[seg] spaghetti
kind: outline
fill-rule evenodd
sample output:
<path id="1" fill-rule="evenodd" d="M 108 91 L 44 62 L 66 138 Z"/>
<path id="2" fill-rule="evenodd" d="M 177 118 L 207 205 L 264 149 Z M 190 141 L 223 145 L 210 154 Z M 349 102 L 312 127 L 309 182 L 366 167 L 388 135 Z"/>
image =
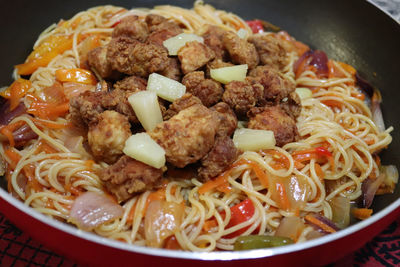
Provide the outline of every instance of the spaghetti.
<path id="1" fill-rule="evenodd" d="M 232 167 L 214 180 L 215 184 L 203 183 L 196 179 L 183 179 L 179 177 L 168 179 L 158 191 L 139 194 L 122 204 L 123 212 L 122 217 L 96 227 L 93 231 L 102 236 L 141 246 L 149 245 L 143 226 L 149 202 L 160 198 L 183 206 L 182 221 L 173 235 L 180 249 L 194 251 L 233 250 L 236 237 L 252 234 L 274 235 L 284 218 L 296 216 L 302 218 L 310 213 L 319 213 L 332 220 L 333 213 L 330 201 L 339 195 L 353 201 L 362 195 L 362 183 L 369 177 L 379 177 L 379 165 L 374 154 L 390 144 L 392 127 L 382 131 L 376 126 L 367 103 L 359 98 L 360 92 L 356 84 L 354 74 L 338 62 L 331 61 L 331 67 L 341 75 L 320 78 L 313 69 L 305 69 L 298 75 L 294 71 L 294 64 L 300 57 L 294 52 L 288 55 L 289 61 L 284 69 L 284 76 L 295 83 L 297 88 L 312 88 L 312 97 L 302 99 L 302 110 L 297 122 L 300 137 L 298 141 L 262 152 L 243 152 Z M 76 138 L 73 146 L 69 145 L 71 132 L 65 116 L 58 116 L 57 120 L 38 119 L 25 114 L 12 120 L 9 124 L 20 123 L 27 124 L 38 137 L 28 142 L 19 150 L 9 145 L 7 141 L 1 142 L 0 151 L 8 165 L 6 175 L 9 185 L 9 191 L 37 211 L 68 223 L 73 200 L 86 191 L 108 194 L 98 175 L 99 170 L 108 166 L 105 162 L 96 162 L 83 148 L 83 138 Z M 81 56 L 89 39 L 93 38 L 97 46 L 106 44 L 110 41 L 113 28 L 121 19 L 133 14 L 143 17 L 148 14 L 158 14 L 178 22 L 187 33 L 199 33 L 203 26 L 210 23 L 235 32 L 243 28 L 249 36 L 253 34 L 246 22 L 234 14 L 219 10 L 197 1 L 191 10 L 170 6 L 158 6 L 152 9 L 126 9 L 110 6 L 96 7 L 77 14 L 69 20 L 52 25 L 41 34 L 35 44 L 34 50 L 54 36 L 64 36 L 71 46 L 61 51 L 46 64 L 38 66 L 29 79 L 31 86 L 27 94 L 38 97 L 43 96 L 43 89 L 54 84 L 57 70 L 81 67 Z M 229 223 L 235 215 L 233 209 L 234 205 L 243 205 L 251 201 L 252 210 L 245 219 L 233 225 Z M 302 224 L 301 230 L 294 238 L 296 242 L 306 241 L 315 229 L 309 224 Z M 28 108 L 35 100 L 28 96 L 23 99 Z M 14 73 L 15 80 L 21 78 L 17 67 Z"/>

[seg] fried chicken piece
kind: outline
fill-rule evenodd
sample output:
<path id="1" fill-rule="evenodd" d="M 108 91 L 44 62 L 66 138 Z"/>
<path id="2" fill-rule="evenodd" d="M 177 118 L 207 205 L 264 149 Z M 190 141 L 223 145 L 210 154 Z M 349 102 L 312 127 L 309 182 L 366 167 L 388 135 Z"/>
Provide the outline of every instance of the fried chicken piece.
<path id="1" fill-rule="evenodd" d="M 232 61 L 237 64 L 247 64 L 249 69 L 251 69 L 257 66 L 259 62 L 259 57 L 254 45 L 239 37 L 237 34 L 230 31 L 226 31 L 223 36 L 223 42 L 225 46 L 228 51 Z"/>
<path id="2" fill-rule="evenodd" d="M 155 32 L 167 29 L 173 32 L 177 32 L 177 34 L 181 33 L 184 31 L 180 28 L 179 24 L 172 20 L 169 20 L 162 16 L 155 14 L 150 14 L 146 16 L 145 20 L 150 30 L 150 32 Z"/>
<path id="3" fill-rule="evenodd" d="M 244 115 L 248 110 L 256 105 L 263 96 L 263 89 L 262 85 L 256 83 L 252 85 L 246 81 L 245 82 L 239 81 L 233 81 L 225 85 L 225 92 L 223 93 L 222 100 L 226 103 L 239 115 Z"/>
<path id="4" fill-rule="evenodd" d="M 287 64 L 289 60 L 282 40 L 277 38 L 273 35 L 258 34 L 254 34 L 249 38 L 249 42 L 253 43 L 257 51 L 260 58 L 261 65 L 267 65 L 281 72 Z"/>
<path id="5" fill-rule="evenodd" d="M 103 47 L 98 47 L 93 49 L 88 52 L 87 57 L 89 67 L 94 69 L 103 79 L 112 78 L 119 76 L 113 70 L 110 62 L 108 61 L 107 56 L 107 46 L 101 46 Z"/>
<path id="6" fill-rule="evenodd" d="M 144 42 L 147 38 L 149 34 L 149 30 L 147 24 L 137 16 L 135 15 L 131 15 L 133 16 L 128 16 L 122 19 L 120 23 L 115 27 L 112 33 L 112 38 L 116 38 L 121 36 L 125 36 L 131 38 L 137 39 L 139 41 Z"/>
<path id="7" fill-rule="evenodd" d="M 227 169 L 232 163 L 236 160 L 238 152 L 232 140 L 229 136 L 220 136 L 216 138 L 216 139 L 213 147 L 209 153 L 201 160 L 201 166 L 198 170 L 199 177 L 205 182 L 217 176 Z"/>
<path id="8" fill-rule="evenodd" d="M 278 146 L 282 146 L 286 144 L 297 140 L 299 135 L 295 120 L 286 113 L 281 107 L 277 106 L 267 106 L 261 107 L 252 108 L 248 113 L 249 120 L 248 127 L 249 128 L 253 129 L 270 130 L 274 132 L 277 147 Z"/>
<path id="9" fill-rule="evenodd" d="M 104 92 L 99 92 L 85 91 L 79 95 L 70 99 L 69 120 L 73 122 L 76 126 L 85 127 L 92 121 L 97 120 L 97 115 L 103 112 L 104 109 L 101 103 Z"/>
<path id="10" fill-rule="evenodd" d="M 154 72 L 162 72 L 168 65 L 168 56 L 165 48 L 155 44 L 142 43 L 134 39 L 123 36 L 117 38 L 113 38 L 108 45 L 107 59 L 111 62 L 112 68 L 128 75 L 136 75 L 141 77 L 145 77 Z"/>
<path id="11" fill-rule="evenodd" d="M 156 20 L 152 20 L 150 24 L 149 22 L 151 33 L 147 39 L 148 44 L 149 43 L 154 43 L 159 45 L 162 46 L 164 41 L 179 34 L 183 32 L 183 31 L 179 26 L 178 24 L 172 21 L 169 21 L 165 19 L 161 22 L 157 24 L 152 24 Z M 154 15 L 149 15 L 146 17 L 152 16 Z"/>
<path id="12" fill-rule="evenodd" d="M 171 79 L 178 81 L 180 81 L 182 75 L 179 61 L 177 58 L 173 57 L 169 57 L 168 60 L 168 65 L 160 74 Z"/>
<path id="13" fill-rule="evenodd" d="M 214 52 L 207 46 L 201 43 L 196 41 L 186 43 L 183 47 L 181 47 L 178 52 L 178 57 L 181 63 L 181 68 L 184 75 L 190 72 L 194 71 L 198 69 L 206 64 L 215 57 Z"/>
<path id="14" fill-rule="evenodd" d="M 204 39 L 204 44 L 205 44 L 213 50 L 217 59 L 227 59 L 228 54 L 223 42 L 223 36 L 226 31 L 222 28 L 218 26 L 212 25 L 206 25 L 203 33 L 202 36 Z"/>
<path id="15" fill-rule="evenodd" d="M 182 82 L 186 87 L 187 92 L 189 92 L 200 99 L 203 104 L 207 107 L 209 107 L 215 104 L 220 101 L 221 97 L 222 97 L 223 91 L 221 84 L 211 79 L 206 79 L 203 71 L 195 71 L 187 74 L 183 77 Z"/>
<path id="16" fill-rule="evenodd" d="M 280 73 L 274 69 L 270 67 L 266 66 L 259 66 L 249 72 L 249 80 L 251 79 L 255 82 L 261 84 L 264 88 L 264 101 L 278 102 L 287 97 L 295 90 L 295 84 L 286 78 Z"/>
<path id="17" fill-rule="evenodd" d="M 130 124 L 127 117 L 115 111 L 107 110 L 97 115 L 97 119 L 89 124 L 88 139 L 88 143 L 95 158 L 100 159 L 108 163 L 115 163 L 123 153 L 122 151 L 126 141 L 132 134 L 130 130 Z"/>
<path id="18" fill-rule="evenodd" d="M 114 87 L 114 90 L 119 90 L 132 92 L 133 93 L 146 90 L 147 85 L 147 81 L 145 79 L 135 76 L 130 76 L 116 82 L 113 87 Z"/>
<path id="19" fill-rule="evenodd" d="M 236 116 L 234 112 L 229 106 L 226 102 L 220 102 L 210 108 L 210 110 L 215 111 L 218 117 L 219 121 L 219 125 L 217 131 L 217 136 L 231 136 L 237 127 L 238 121 Z"/>
<path id="20" fill-rule="evenodd" d="M 168 110 L 165 113 L 163 117 L 164 120 L 168 120 L 180 112 L 180 111 L 196 104 L 202 104 L 201 100 L 197 97 L 189 93 L 185 93 L 182 97 L 177 99 L 170 105 Z"/>
<path id="21" fill-rule="evenodd" d="M 182 110 L 176 115 L 167 121 L 158 124 L 149 134 L 159 145 L 165 149 L 167 162 L 171 163 L 177 167 L 182 168 L 189 164 L 196 162 L 207 154 L 213 146 L 218 125 L 218 120 L 214 112 L 213 112 L 201 104 L 196 104 Z"/>
<path id="22" fill-rule="evenodd" d="M 287 114 L 293 118 L 297 118 L 300 114 L 302 109 L 301 100 L 297 93 L 295 92 L 291 92 L 288 97 L 282 100 L 279 105 Z"/>
<path id="23" fill-rule="evenodd" d="M 130 103 L 129 104 L 128 97 L 134 92 L 119 89 L 115 89 L 110 92 L 108 92 L 103 95 L 101 103 L 104 108 L 105 109 L 110 110 L 114 110 L 126 116 L 131 123 L 135 123 L 139 122 Z"/>
<path id="24" fill-rule="evenodd" d="M 112 194 L 116 196 L 119 202 L 125 201 L 138 193 L 153 189 L 160 181 L 163 173 L 161 169 L 157 169 L 134 159 L 128 156 L 124 155 L 115 163 L 107 168 L 103 169 L 100 174 L 100 178 L 104 183 L 106 187 Z"/>

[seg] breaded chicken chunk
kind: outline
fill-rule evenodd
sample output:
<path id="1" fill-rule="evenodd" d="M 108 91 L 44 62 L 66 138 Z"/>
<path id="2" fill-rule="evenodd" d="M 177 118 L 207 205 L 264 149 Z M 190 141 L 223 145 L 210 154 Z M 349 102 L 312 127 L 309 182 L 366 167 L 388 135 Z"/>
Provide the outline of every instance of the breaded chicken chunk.
<path id="1" fill-rule="evenodd" d="M 199 177 L 204 181 L 206 181 L 217 176 L 227 169 L 236 159 L 238 153 L 237 149 L 234 144 L 232 139 L 228 136 L 220 136 L 216 138 L 216 139 L 213 147 L 209 153 L 201 160 L 201 166 L 198 170 Z"/>
<path id="2" fill-rule="evenodd" d="M 178 53 L 178 57 L 181 63 L 181 68 L 184 75 L 190 72 L 194 71 L 207 64 L 211 60 L 215 57 L 214 52 L 207 46 L 202 43 L 196 41 L 192 41 L 187 43 L 179 49 Z"/>
<path id="3" fill-rule="evenodd" d="M 248 113 L 249 120 L 248 127 L 249 128 L 253 129 L 270 130 L 274 132 L 277 147 L 278 146 L 282 146 L 288 143 L 293 142 L 297 140 L 299 135 L 295 120 L 291 117 L 279 106 L 267 106 L 259 108 L 257 107 L 251 109 Z"/>
<path id="4" fill-rule="evenodd" d="M 267 65 L 281 72 L 287 64 L 289 60 L 282 40 L 277 38 L 273 35 L 258 34 L 254 34 L 249 38 L 249 42 L 253 43 L 259 55 L 261 65 Z"/>
<path id="5" fill-rule="evenodd" d="M 200 104 L 196 104 L 182 110 L 176 115 L 167 121 L 158 124 L 149 134 L 159 145 L 165 149 L 167 161 L 177 167 L 182 168 L 189 164 L 196 162 L 207 154 L 213 146 L 218 125 L 218 120 L 214 112 Z"/>
<path id="6" fill-rule="evenodd" d="M 108 110 L 97 115 L 97 121 L 89 123 L 88 139 L 88 143 L 95 158 L 100 159 L 108 163 L 115 163 L 123 153 L 122 151 L 126 141 L 132 134 L 130 128 L 130 124 L 127 117 L 115 111 Z"/>
<path id="7" fill-rule="evenodd" d="M 147 38 L 149 34 L 149 30 L 147 24 L 137 16 L 135 15 L 131 15 L 133 16 L 128 16 L 122 19 L 120 23 L 115 27 L 112 33 L 112 38 L 116 38 L 122 36 L 124 36 L 136 39 L 139 41 L 144 42 Z"/>
<path id="8" fill-rule="evenodd" d="M 226 31 L 223 36 L 223 41 L 225 46 L 228 51 L 232 61 L 237 64 L 247 64 L 249 69 L 251 69 L 257 66 L 259 62 L 259 57 L 254 45 L 241 38 L 235 33 L 230 31 Z"/>
<path id="9" fill-rule="evenodd" d="M 119 202 L 125 201 L 138 193 L 153 189 L 157 185 L 161 178 L 163 173 L 161 169 L 157 169 L 134 159 L 128 156 L 124 155 L 115 163 L 107 168 L 103 169 L 100 174 L 100 179 L 104 182 L 106 187 L 112 194 L 116 196 Z"/>
<path id="10" fill-rule="evenodd" d="M 223 92 L 222 87 L 220 83 L 211 79 L 206 79 L 203 71 L 195 71 L 187 74 L 183 77 L 182 82 L 186 87 L 187 92 L 188 92 L 199 98 L 206 107 L 209 107 L 219 102 L 222 96 Z"/>

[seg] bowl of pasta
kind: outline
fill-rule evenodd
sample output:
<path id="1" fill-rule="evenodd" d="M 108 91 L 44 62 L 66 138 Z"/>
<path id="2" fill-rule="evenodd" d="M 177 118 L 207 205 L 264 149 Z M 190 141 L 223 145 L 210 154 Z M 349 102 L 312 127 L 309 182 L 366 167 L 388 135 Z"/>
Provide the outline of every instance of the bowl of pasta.
<path id="1" fill-rule="evenodd" d="M 367 1 L 324 3 L 306 0 L 294 7 L 291 1 L 252 1 L 248 3 L 207 1 L 124 1 L 92 7 L 75 0 L 62 10 L 51 1 L 38 7 L 26 1 L 21 21 L 0 30 L 5 35 L 20 31 L 23 24 L 27 33 L 1 45 L 4 61 L 1 66 L 0 115 L 0 210 L 19 227 L 62 254 L 85 264 L 94 265 L 168 264 L 173 265 L 221 265 L 266 264 L 306 266 L 327 264 L 360 247 L 400 215 L 397 156 L 400 146 L 396 125 L 398 79 L 394 63 L 399 61 L 400 25 Z M 1 21 L 6 21 L 20 10 L 17 3 Z M 34 10 L 49 13 L 49 17 L 36 17 Z"/>

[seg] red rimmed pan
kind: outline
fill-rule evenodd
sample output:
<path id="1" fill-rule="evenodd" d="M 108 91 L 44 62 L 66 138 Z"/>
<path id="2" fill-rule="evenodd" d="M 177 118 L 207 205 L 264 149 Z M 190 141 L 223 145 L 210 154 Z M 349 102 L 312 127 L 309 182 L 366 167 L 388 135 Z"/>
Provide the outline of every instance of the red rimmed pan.
<path id="1" fill-rule="evenodd" d="M 329 263 L 360 247 L 400 215 L 400 189 L 398 185 L 394 194 L 376 197 L 373 206 L 375 213 L 372 217 L 333 234 L 309 242 L 277 248 L 252 251 L 199 253 L 163 250 L 132 246 L 93 235 L 51 219 L 30 209 L 9 195 L 2 184 L 0 191 L 0 210 L 20 228 L 30 233 L 33 237 L 59 252 L 80 262 L 96 265 L 113 266 L 157 266 L 161 264 L 179 266 L 189 265 L 230 266 L 254 265 L 258 264 L 276 266 L 309 266 Z M 383 163 L 399 165 L 400 137 L 397 129 L 400 107 L 397 103 L 400 99 L 399 67 L 400 57 L 400 25 L 371 4 L 362 0 L 344 1 L 271 1 L 235 1 L 206 1 L 220 9 L 229 10 L 247 19 L 259 18 L 267 20 L 282 27 L 298 39 L 327 53 L 329 57 L 352 64 L 368 80 L 381 91 L 383 98 L 382 108 L 386 125 L 394 125 L 393 140 L 389 150 L 383 152 Z M 0 65 L 0 84 L 10 84 L 13 65 L 23 62 L 40 32 L 52 23 L 62 18 L 68 19 L 78 12 L 94 5 L 111 4 L 106 1 L 87 2 L 71 0 L 62 2 L 54 1 L 11 1 L 3 4 L 0 19 L 0 54 L 2 61 Z M 150 7 L 159 4 L 172 4 L 188 7 L 192 6 L 192 1 L 115 1 L 111 3 L 129 8 L 144 6 Z"/>

